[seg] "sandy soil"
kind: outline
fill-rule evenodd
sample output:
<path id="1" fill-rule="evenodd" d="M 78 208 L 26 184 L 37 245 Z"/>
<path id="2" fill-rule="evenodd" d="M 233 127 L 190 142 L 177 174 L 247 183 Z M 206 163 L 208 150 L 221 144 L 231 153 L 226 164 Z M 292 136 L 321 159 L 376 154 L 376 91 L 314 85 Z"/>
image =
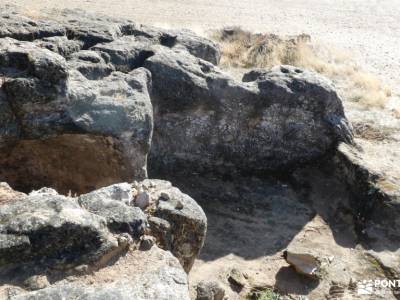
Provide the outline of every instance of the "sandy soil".
<path id="1" fill-rule="evenodd" d="M 398 20 L 400 15 L 400 8 L 398 0 L 261 0 L 242 1 L 238 0 L 110 0 L 0 0 L 1 4 L 12 3 L 23 7 L 33 13 L 42 9 L 80 8 L 110 15 L 130 18 L 142 23 L 171 27 L 186 27 L 191 28 L 198 32 L 203 32 L 208 29 L 231 25 L 239 25 L 246 29 L 257 31 L 267 31 L 279 34 L 292 34 L 307 33 L 319 40 L 350 51 L 360 63 L 365 64 L 372 72 L 381 76 L 396 92 L 400 92 L 400 24 Z"/>

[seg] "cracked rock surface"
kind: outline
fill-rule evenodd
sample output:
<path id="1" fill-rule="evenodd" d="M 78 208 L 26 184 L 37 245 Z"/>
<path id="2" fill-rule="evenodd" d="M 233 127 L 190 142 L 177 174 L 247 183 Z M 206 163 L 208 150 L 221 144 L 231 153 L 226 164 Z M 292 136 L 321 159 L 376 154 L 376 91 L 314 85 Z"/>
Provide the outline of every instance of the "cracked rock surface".
<path id="1" fill-rule="evenodd" d="M 112 185 L 75 198 L 60 195 L 53 189 L 44 188 L 26 195 L 20 195 L 2 183 L 11 198 L 9 202 L 0 206 L 0 297 L 8 293 L 8 299 L 51 299 L 76 295 L 82 295 L 83 299 L 102 299 L 116 297 L 120 299 L 171 299 L 189 299 L 187 275 L 204 242 L 206 230 L 206 218 L 202 210 L 193 199 L 182 193 L 168 182 L 160 180 L 147 180 L 131 184 L 123 183 Z M 148 220 L 155 214 L 169 227 L 168 236 L 159 236 L 148 227 Z M 138 186 L 147 190 L 151 198 L 151 206 L 146 211 L 134 206 Z M 140 241 L 146 231 L 154 236 L 155 245 L 151 245 L 143 251 L 139 250 Z M 44 277 L 52 284 L 42 285 L 35 285 L 36 279 Z M 41 290 L 37 292 L 27 292 L 30 286 L 39 286 Z M 104 280 L 103 276 L 110 276 L 115 273 L 112 280 Z M 160 199 L 160 193 L 165 196 L 168 192 L 168 200 Z M 172 204 L 181 203 L 178 212 Z M 120 259 L 124 261 L 122 273 L 118 273 L 122 263 Z M 138 265 L 137 271 L 133 265 Z"/>

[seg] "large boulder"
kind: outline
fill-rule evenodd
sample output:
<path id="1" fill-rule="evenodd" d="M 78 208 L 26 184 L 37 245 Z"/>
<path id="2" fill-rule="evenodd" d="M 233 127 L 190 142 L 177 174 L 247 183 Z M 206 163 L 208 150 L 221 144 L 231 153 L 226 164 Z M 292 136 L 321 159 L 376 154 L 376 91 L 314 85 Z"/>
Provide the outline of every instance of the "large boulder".
<path id="1" fill-rule="evenodd" d="M 13 282 L 18 285 L 22 282 L 36 282 L 32 277 L 46 275 L 51 282 L 57 282 L 81 266 L 87 266 L 83 269 L 94 271 L 107 265 L 111 266 L 119 256 L 130 252 L 135 256 L 138 248 L 145 251 L 153 250 L 149 254 L 159 257 L 154 251 L 155 246 L 140 247 L 146 238 L 156 240 L 158 245 L 173 254 L 177 263 L 182 266 L 177 269 L 188 272 L 204 243 L 207 224 L 206 216 L 200 206 L 191 198 L 181 192 L 167 181 L 146 179 L 140 182 L 114 184 L 74 198 L 60 195 L 52 188 L 42 188 L 27 195 L 16 192 L 5 183 L 0 184 L 0 277 L 6 282 Z M 143 194 L 150 195 L 147 207 L 140 208 L 136 205 Z M 162 268 L 157 276 L 167 276 L 166 284 L 170 286 L 169 271 Z M 51 292 L 64 293 L 64 287 L 50 290 Z M 120 291 L 111 285 L 109 290 L 113 293 Z M 186 279 L 179 281 L 175 283 L 186 285 Z M 150 292 L 160 287 L 151 287 Z M 164 227 L 154 225 L 164 223 Z M 142 271 L 139 275 L 148 274 Z M 145 233 L 154 236 L 144 236 Z M 166 257 L 163 251 L 161 257 Z M 107 286 L 105 292 L 109 292 Z M 174 261 L 171 266 L 176 265 Z"/>
<path id="2" fill-rule="evenodd" d="M 238 82 L 208 62 L 176 50 L 160 49 L 156 54 L 146 60 L 143 66 L 151 71 L 153 79 L 153 89 L 152 98 L 155 114 L 155 127 L 151 152 L 150 166 L 157 171 L 171 171 L 176 168 L 186 168 L 189 172 L 214 171 L 228 173 L 240 171 L 253 173 L 267 171 L 277 171 L 313 161 L 325 155 L 341 141 L 351 142 L 352 134 L 344 113 L 340 98 L 329 81 L 316 73 L 287 66 L 279 66 L 269 71 L 265 70 L 252 78 L 252 82 Z"/>
<path id="3" fill-rule="evenodd" d="M 25 265 L 34 265 L 43 268 L 51 266 L 95 262 L 103 256 L 118 247 L 118 240 L 110 234 L 104 218 L 82 209 L 76 200 L 55 194 L 43 193 L 38 193 L 15 200 L 0 206 L 0 273 L 4 279 L 7 275 L 13 277 L 25 276 L 26 272 L 21 271 Z M 35 272 L 35 268 L 31 267 L 28 272 Z"/>
<path id="4" fill-rule="evenodd" d="M 47 21 L 45 14 L 39 14 L 34 20 L 15 12 L 12 7 L 6 7 L 2 12 L 0 23 L 2 27 L 0 34 L 0 146 L 0 178 L 20 190 L 27 191 L 44 186 L 51 186 L 63 193 L 84 193 L 116 182 L 145 179 L 147 175 L 146 162 L 150 148 L 153 125 L 153 113 L 149 93 L 151 86 L 151 73 L 140 66 L 158 51 L 171 48 L 218 64 L 220 52 L 214 43 L 191 32 L 180 30 L 164 30 L 148 26 L 143 26 L 129 20 L 95 16 L 82 11 L 65 10 L 57 14 L 57 20 Z"/>
<path id="5" fill-rule="evenodd" d="M 151 168 L 159 174 L 181 167 L 191 172 L 215 171 L 227 174 L 239 172 L 258 173 L 281 170 L 312 162 L 330 153 L 342 141 L 350 143 L 352 139 L 351 129 L 345 118 L 340 98 L 329 81 L 316 73 L 288 66 L 279 66 L 271 70 L 254 70 L 245 75 L 241 83 L 224 73 L 213 64 L 218 62 L 219 50 L 212 42 L 185 31 L 163 30 L 152 27 L 139 25 L 131 21 L 92 16 L 82 12 L 65 11 L 60 14 L 59 21 L 66 30 L 66 36 L 43 37 L 32 42 L 23 42 L 8 38 L 1 39 L 0 70 L 4 77 L 0 90 L 0 105 L 3 109 L 0 118 L 2 126 L 0 140 L 4 159 L 0 159 L 1 177 L 23 190 L 44 185 L 53 186 L 63 192 L 71 191 L 83 193 L 115 182 L 146 178 L 147 174 L 146 164 L 151 142 Z M 60 160 L 60 147 L 68 157 L 85 157 L 85 163 Z M 31 186 L 23 186 L 28 177 L 35 178 Z M 23 160 L 22 169 L 27 170 L 21 177 L 22 167 L 13 168 Z M 152 143 L 153 114 L 155 118 L 155 131 Z"/>
<path id="6" fill-rule="evenodd" d="M 182 193 L 166 181 L 149 179 L 139 182 L 114 184 L 74 198 L 59 195 L 53 188 L 42 188 L 27 195 L 16 192 L 3 182 L 0 186 L 0 197 L 7 197 L 7 201 L 0 204 L 0 297 L 6 294 L 6 299 L 45 299 L 64 298 L 71 299 L 78 296 L 83 299 L 189 299 L 189 292 L 187 275 L 204 242 L 207 221 L 203 211 L 192 198 Z M 158 219 L 168 224 L 168 233 L 155 230 L 154 224 L 147 227 L 147 218 Z M 150 195 L 148 206 L 142 209 L 135 205 L 143 193 Z M 144 238 L 155 239 L 164 250 L 152 244 L 148 247 L 141 247 Z M 145 231 L 155 237 L 144 236 Z"/>
<path id="7" fill-rule="evenodd" d="M 5 78 L 0 84 L 0 105 L 4 108 L 0 115 L 1 128 L 0 147 L 3 155 L 0 161 L 2 179 L 23 190 L 40 187 L 44 185 L 52 186 L 65 193 L 70 190 L 81 193 L 109 184 L 120 181 L 145 178 L 147 176 L 146 165 L 152 132 L 152 107 L 148 92 L 148 85 L 151 79 L 149 72 L 143 68 L 127 73 L 114 72 L 114 68 L 106 64 L 98 54 L 90 52 L 76 53 L 69 62 L 59 55 L 30 42 L 23 42 L 8 38 L 0 39 L 0 71 Z M 30 186 L 24 186 L 30 180 Z"/>

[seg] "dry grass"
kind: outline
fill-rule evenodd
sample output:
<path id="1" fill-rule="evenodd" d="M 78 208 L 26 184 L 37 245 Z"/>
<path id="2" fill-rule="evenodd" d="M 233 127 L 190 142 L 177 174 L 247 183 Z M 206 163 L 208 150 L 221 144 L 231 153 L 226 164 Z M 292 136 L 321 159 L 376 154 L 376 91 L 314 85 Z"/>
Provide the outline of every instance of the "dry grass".
<path id="1" fill-rule="evenodd" d="M 361 138 L 368 140 L 381 141 L 389 140 L 393 139 L 391 137 L 394 132 L 396 132 L 396 129 L 392 128 L 380 127 L 376 127 L 370 124 L 357 122 L 355 122 L 352 124 L 355 136 Z"/>
<path id="2" fill-rule="evenodd" d="M 233 28 L 226 28 L 212 33 L 211 37 L 221 45 L 222 51 L 221 65 L 224 67 L 243 68 L 250 68 L 254 67 L 265 68 L 269 68 L 275 65 L 286 64 L 313 70 L 322 74 L 329 78 L 338 86 L 346 100 L 357 102 L 365 106 L 384 107 L 388 99 L 392 95 L 390 89 L 382 84 L 380 80 L 373 75 L 364 71 L 353 61 L 351 57 L 344 52 L 312 42 L 310 36 L 305 34 L 289 37 L 282 37 L 272 34 L 257 34 L 242 30 L 238 27 Z"/>

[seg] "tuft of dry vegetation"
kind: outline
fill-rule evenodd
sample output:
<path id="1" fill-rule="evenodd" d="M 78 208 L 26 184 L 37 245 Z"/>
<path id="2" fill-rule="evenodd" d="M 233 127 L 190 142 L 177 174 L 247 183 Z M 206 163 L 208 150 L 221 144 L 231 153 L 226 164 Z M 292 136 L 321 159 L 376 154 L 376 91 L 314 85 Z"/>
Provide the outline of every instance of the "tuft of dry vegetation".
<path id="1" fill-rule="evenodd" d="M 381 141 L 391 140 L 392 138 L 392 134 L 397 130 L 393 128 L 381 127 L 376 127 L 370 124 L 359 122 L 354 122 L 352 125 L 355 136 L 361 138 L 368 140 Z"/>
<path id="2" fill-rule="evenodd" d="M 357 102 L 365 106 L 384 107 L 387 101 L 391 96 L 391 90 L 380 81 L 377 77 L 363 70 L 355 62 L 351 57 L 342 51 L 316 43 L 311 41 L 311 37 L 307 34 L 303 34 L 295 36 L 281 37 L 275 34 L 263 33 L 254 33 L 243 30 L 239 27 L 226 28 L 212 32 L 211 37 L 221 45 L 222 52 L 221 65 L 228 68 L 250 68 L 254 67 L 263 68 L 269 68 L 276 65 L 285 64 L 313 70 L 322 74 L 330 78 L 341 91 L 346 100 Z"/>
<path id="3" fill-rule="evenodd" d="M 290 299 L 286 297 L 281 295 L 275 291 L 271 288 L 261 289 L 255 288 L 250 294 L 247 298 L 247 299 L 252 300 L 288 300 Z"/>

